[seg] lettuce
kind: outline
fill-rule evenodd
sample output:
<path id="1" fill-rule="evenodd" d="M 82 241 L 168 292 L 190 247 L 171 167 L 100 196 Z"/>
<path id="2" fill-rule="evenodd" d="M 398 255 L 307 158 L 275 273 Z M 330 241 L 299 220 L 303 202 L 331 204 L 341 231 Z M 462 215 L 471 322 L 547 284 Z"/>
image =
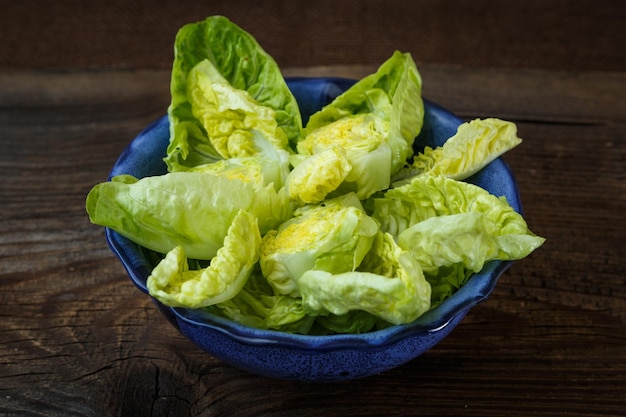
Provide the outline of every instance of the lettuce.
<path id="1" fill-rule="evenodd" d="M 178 246 L 182 246 L 186 255 L 193 259 L 210 260 L 222 246 L 231 223 L 240 210 L 246 210 L 256 217 L 260 229 L 263 234 L 279 225 L 291 215 L 292 207 L 284 191 L 277 192 L 273 185 L 263 186 L 235 179 L 208 173 L 186 171 L 138 179 L 128 176 L 113 177 L 112 181 L 101 183 L 92 188 L 87 197 L 86 206 L 92 223 L 110 228 L 140 245 L 160 253 L 166 253 Z"/>
<path id="2" fill-rule="evenodd" d="M 439 176 L 420 176 L 415 178 L 409 183 L 402 186 L 388 190 L 383 197 L 373 199 L 373 215 L 381 224 L 382 230 L 391 233 L 397 239 L 401 232 L 419 222 L 433 217 L 470 212 L 474 211 L 484 213 L 490 221 L 490 232 L 505 234 L 515 233 L 522 234 L 528 233 L 527 225 L 521 214 L 517 213 L 507 202 L 505 198 L 493 195 L 481 187 L 465 182 Z"/>
<path id="3" fill-rule="evenodd" d="M 421 95 L 422 87 L 421 76 L 410 54 L 396 51 L 374 73 L 364 77 L 322 109 L 311 116 L 306 126 L 306 133 L 341 119 L 358 114 L 372 114 L 379 117 L 389 124 L 387 140 L 392 150 L 391 172 L 394 173 L 405 165 L 407 158 L 413 154 L 412 146 L 415 139 L 420 132 L 423 124 L 424 110 L 423 100 Z"/>
<path id="4" fill-rule="evenodd" d="M 186 254 L 182 246 L 178 246 L 167 253 L 165 257 L 153 270 L 147 281 L 147 287 L 151 295 L 166 305 L 177 307 L 199 308 L 226 301 L 238 294 L 246 282 L 258 260 L 261 237 L 257 222 L 256 217 L 246 211 L 240 210 L 234 218 L 225 238 L 223 246 L 219 249 L 208 267 L 197 270 L 189 270 Z"/>
<path id="5" fill-rule="evenodd" d="M 294 296 L 299 296 L 299 279 L 307 270 L 314 269 L 335 273 L 356 270 L 370 248 L 378 228 L 377 223 L 365 214 L 358 199 L 352 193 L 347 195 L 326 201 L 318 205 L 308 205 L 296 210 L 293 217 L 284 223 L 276 230 L 268 232 L 263 239 L 260 258 L 260 266 L 264 276 L 277 293 Z"/>
<path id="6" fill-rule="evenodd" d="M 411 166 L 399 173 L 393 181 L 395 186 L 408 182 L 407 179 L 420 175 L 444 176 L 452 179 L 463 180 L 468 178 L 479 171 L 495 159 L 520 144 L 521 140 L 517 135 L 517 129 L 514 123 L 495 118 L 475 119 L 469 122 L 462 123 L 458 128 L 456 133 L 441 146 L 435 148 L 427 147 L 421 152 L 414 156 Z"/>
<path id="7" fill-rule="evenodd" d="M 446 267 L 460 263 L 464 268 L 474 272 L 479 272 L 487 261 L 496 259 L 503 260 L 519 259 L 534 249 L 541 240 L 525 234 L 507 235 L 501 236 L 491 228 L 486 215 L 480 212 L 469 212 L 428 218 L 402 231 L 398 238 L 399 245 L 414 254 L 425 271 L 436 274 L 440 267 Z M 514 239 L 519 243 L 513 244 Z"/>
<path id="8" fill-rule="evenodd" d="M 305 313 L 300 297 L 292 297 L 285 295 L 276 295 L 260 272 L 255 270 L 239 293 L 234 297 L 226 301 L 206 307 L 207 311 L 249 326 L 264 329 L 270 329 L 288 332 L 306 334 L 310 332 L 316 317 Z"/>
<path id="9" fill-rule="evenodd" d="M 212 16 L 203 21 L 185 25 L 177 32 L 171 82 L 171 103 L 168 109 L 168 116 L 170 124 L 170 142 L 165 159 L 169 171 L 184 171 L 194 166 L 215 162 L 223 158 L 245 156 L 259 152 L 259 142 L 269 142 L 277 149 L 290 151 L 301 135 L 302 121 L 298 105 L 273 58 L 266 53 L 252 36 L 222 16 Z"/>
<path id="10" fill-rule="evenodd" d="M 368 332 L 380 328 L 387 327 L 389 324 L 374 315 L 362 310 L 351 310 L 344 314 L 337 315 L 330 313 L 322 315 L 315 315 L 314 327 L 310 329 L 310 333 L 320 335 L 341 333 L 339 334 L 350 333 L 355 334 Z"/>
<path id="11" fill-rule="evenodd" d="M 360 199 L 364 199 L 376 192 L 385 189 L 389 186 L 390 176 L 391 149 L 386 141 L 387 122 L 376 116 L 366 114 L 346 117 L 332 123 L 316 129 L 297 145 L 299 155 L 311 157 L 304 159 L 304 163 L 314 165 L 315 171 L 310 169 L 306 172 L 314 175 L 307 175 L 308 182 L 304 188 L 297 188 L 291 184 L 290 190 L 298 189 L 298 197 L 309 203 L 316 203 L 321 201 L 336 190 L 341 188 L 341 193 L 354 192 Z M 321 153 L 326 153 L 330 150 L 338 156 L 345 155 L 345 161 L 336 161 L 326 158 L 315 158 Z M 303 185 L 301 179 L 301 172 L 297 166 L 288 178 L 288 182 Z M 310 194 L 311 188 L 318 191 L 325 190 L 315 199 L 306 199 L 306 194 Z M 331 169 L 340 163 L 342 170 Z M 323 174 L 331 172 L 338 174 L 327 176 Z M 307 161 L 313 158 L 313 162 Z"/>
<path id="12" fill-rule="evenodd" d="M 193 115 L 201 124 L 207 135 L 207 139 L 221 158 L 245 157 L 263 153 L 268 145 L 276 151 L 281 150 L 286 153 L 288 139 L 283 130 L 279 128 L 276 119 L 276 112 L 270 108 L 259 104 L 244 90 L 236 89 L 221 75 L 210 61 L 204 60 L 197 64 L 190 72 L 188 76 L 188 100 L 190 101 Z"/>
<path id="13" fill-rule="evenodd" d="M 222 16 L 216 16 L 182 27 L 176 37 L 171 83 L 172 102 L 168 108 L 169 144 L 164 157 L 168 173 L 140 179 L 122 174 L 92 188 L 85 202 L 91 223 L 106 226 L 152 252 L 156 264 L 146 282 L 150 295 L 167 306 L 192 308 L 199 314 L 214 314 L 257 328 L 309 334 L 358 333 L 412 321 L 456 292 L 471 276 L 493 260 L 514 260 L 523 258 L 542 245 L 545 239 L 532 233 L 523 218 L 505 200 L 463 180 L 520 143 L 514 123 L 492 118 L 464 123 L 444 145 L 414 154 L 413 145 L 422 128 L 424 113 L 421 77 L 411 56 L 397 51 L 372 74 L 363 78 L 311 116 L 303 129 L 299 107 L 274 61 L 250 35 Z"/>
<path id="14" fill-rule="evenodd" d="M 352 170 L 352 166 L 348 159 L 346 151 L 342 146 L 331 146 L 312 155 L 301 159 L 291 158 L 296 162 L 292 171 L 287 175 L 285 184 L 288 195 L 293 200 L 301 204 L 313 204 L 322 202 L 327 196 L 335 191 L 346 179 Z"/>
<path id="15" fill-rule="evenodd" d="M 454 269 L 457 264 L 467 271 L 479 272 L 486 262 L 493 260 L 517 260 L 523 258 L 542 245 L 545 240 L 530 231 L 524 218 L 511 207 L 504 198 L 498 198 L 476 185 L 439 176 L 418 176 L 408 184 L 387 191 L 384 197 L 375 199 L 372 216 L 380 222 L 382 230 L 393 235 L 400 247 L 412 253 L 430 278 L 442 277 L 440 270 L 452 268 L 452 273 L 458 273 Z"/>
<path id="16" fill-rule="evenodd" d="M 412 255 L 398 246 L 390 234 L 379 232 L 376 236 L 376 240 L 359 270 L 335 274 L 326 271 L 314 269 L 308 270 L 300 277 L 298 284 L 305 310 L 317 315 L 333 314 L 342 315 L 354 311 L 363 311 L 393 324 L 409 323 L 430 309 L 431 295 L 431 287 L 425 278 L 420 265 Z"/>
<path id="17" fill-rule="evenodd" d="M 336 147 L 343 147 L 350 166 L 350 172 L 335 169 L 337 161 L 326 159 L 319 159 L 310 164 L 317 166 L 323 175 L 311 175 L 314 171 L 310 168 L 305 173 L 296 170 L 291 174 L 295 177 L 306 176 L 307 191 L 295 196 L 302 198 L 302 194 L 313 194 L 308 189 L 319 189 L 317 202 L 327 195 L 331 197 L 352 191 L 362 200 L 389 187 L 391 177 L 404 167 L 408 158 L 413 155 L 413 142 L 422 129 L 424 110 L 421 94 L 421 77 L 410 55 L 396 51 L 376 72 L 360 80 L 326 106 L 311 116 L 305 128 L 305 138 L 297 144 L 298 154 L 304 157 L 327 151 Z M 288 181 L 300 184 L 305 183 L 300 177 Z M 336 176 L 328 176 L 328 172 L 335 172 Z"/>
<path id="18" fill-rule="evenodd" d="M 261 187 L 271 185 L 278 191 L 283 187 L 288 171 L 284 165 L 279 164 L 273 159 L 260 156 L 251 157 L 231 158 L 212 163 L 192 167 L 189 171 L 196 172 L 202 172 L 231 179 L 237 179 Z"/>

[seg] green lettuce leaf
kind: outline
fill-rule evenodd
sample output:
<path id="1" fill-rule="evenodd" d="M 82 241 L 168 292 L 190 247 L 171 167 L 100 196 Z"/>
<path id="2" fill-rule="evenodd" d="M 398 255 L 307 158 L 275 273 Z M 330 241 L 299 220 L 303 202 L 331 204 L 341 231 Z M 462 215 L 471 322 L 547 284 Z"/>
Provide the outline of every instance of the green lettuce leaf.
<path id="1" fill-rule="evenodd" d="M 410 55 L 396 51 L 392 56 L 380 66 L 376 72 L 360 80 L 322 109 L 311 116 L 305 128 L 305 139 L 298 143 L 297 150 L 300 155 L 311 155 L 328 149 L 332 146 L 340 146 L 344 148 L 352 168 L 340 187 L 338 193 L 355 192 L 360 199 L 364 199 L 376 192 L 388 188 L 392 176 L 405 166 L 408 158 L 413 155 L 413 142 L 422 129 L 424 110 L 421 94 L 421 77 Z M 326 177 L 312 178 L 321 183 L 320 188 L 333 190 L 326 182 Z"/>
<path id="2" fill-rule="evenodd" d="M 412 156 L 412 146 L 423 125 L 424 109 L 422 97 L 422 83 L 421 76 L 410 54 L 395 51 L 389 59 L 379 66 L 376 72 L 361 79 L 322 109 L 311 116 L 306 126 L 307 133 L 320 127 L 352 115 L 371 113 L 381 118 L 389 123 L 388 141 L 393 150 L 392 172 L 395 172 L 405 164 L 407 157 Z"/>
<path id="3" fill-rule="evenodd" d="M 347 194 L 338 198 L 327 200 L 318 205 L 309 205 L 296 209 L 294 216 L 281 225 L 277 230 L 272 230 L 264 236 L 261 250 L 260 265 L 264 276 L 278 294 L 298 296 L 298 280 L 306 270 L 315 269 L 337 273 L 356 269 L 370 248 L 378 227 L 375 221 L 365 214 L 359 201 L 354 194 Z"/>
<path id="4" fill-rule="evenodd" d="M 182 246 L 178 246 L 167 253 L 163 259 L 153 270 L 147 281 L 148 293 L 165 305 L 177 307 L 199 308 L 219 303 L 230 299 L 237 295 L 246 282 L 258 260 L 261 238 L 256 217 L 248 212 L 240 210 L 234 218 L 227 232 L 223 245 L 212 259 L 208 267 L 197 270 L 190 270 L 186 255 Z"/>
<path id="5" fill-rule="evenodd" d="M 439 268 L 459 263 L 471 271 L 478 272 L 488 260 L 514 260 L 523 258 L 542 245 L 545 239 L 537 236 L 530 231 L 524 218 L 511 207 L 504 198 L 498 198 L 482 188 L 472 184 L 443 177 L 421 176 L 412 180 L 409 184 L 388 191 L 385 196 L 374 201 L 374 211 L 372 215 L 381 223 L 381 228 L 393 235 L 402 248 L 413 253 L 427 273 L 436 274 Z"/>
<path id="6" fill-rule="evenodd" d="M 381 323 L 381 319 L 365 311 L 359 310 L 352 310 L 342 315 L 328 314 L 315 316 L 315 322 L 311 332 L 318 335 L 329 334 L 357 334 L 369 332 L 377 328 Z"/>
<path id="7" fill-rule="evenodd" d="M 430 309 L 431 289 L 417 260 L 408 252 L 401 249 L 390 234 L 377 232 L 377 236 L 372 248 L 357 271 L 335 273 L 313 269 L 306 271 L 300 278 L 298 283 L 305 310 L 317 315 L 331 314 L 338 315 L 347 314 L 352 311 L 363 311 L 393 324 L 409 323 Z"/>
<path id="8" fill-rule="evenodd" d="M 425 272 L 425 276 L 428 282 L 430 283 L 432 291 L 431 298 L 431 308 L 433 308 L 440 304 L 451 296 L 463 286 L 473 274 L 473 272 L 465 268 L 461 263 L 457 264 L 454 264 L 448 267 L 440 267 L 436 274 L 430 274 Z"/>
<path id="9" fill-rule="evenodd" d="M 289 217 L 293 209 L 288 197 L 283 190 L 277 192 L 271 184 L 264 187 L 237 179 L 207 173 L 186 171 L 145 178 L 138 180 L 129 176 L 114 177 L 112 181 L 101 183 L 92 188 L 87 197 L 86 208 L 92 222 L 112 229 L 143 247 L 165 254 L 177 246 L 182 246 L 187 256 L 194 259 L 207 260 L 213 258 L 222 246 L 229 227 L 239 210 L 246 210 L 256 217 L 262 234 L 275 228 Z"/>
<path id="10" fill-rule="evenodd" d="M 171 90 L 172 101 L 168 109 L 168 116 L 170 123 L 170 142 L 165 160 L 170 171 L 183 171 L 195 166 L 213 162 L 229 156 L 244 156 L 258 148 L 259 135 L 279 149 L 288 149 L 290 144 L 294 145 L 301 136 L 302 124 L 300 112 L 295 98 L 290 91 L 277 64 L 271 56 L 266 53 L 252 36 L 223 16 L 212 16 L 203 21 L 185 25 L 178 31 L 175 41 L 175 55 L 172 69 Z"/>
<path id="11" fill-rule="evenodd" d="M 436 148 L 426 147 L 424 151 L 414 156 L 414 160 L 410 168 L 398 175 L 394 182 L 398 184 L 400 177 L 405 182 L 412 177 L 419 175 L 443 176 L 459 180 L 465 179 L 478 172 L 493 160 L 520 144 L 521 140 L 517 135 L 517 128 L 514 123 L 495 118 L 477 119 L 461 124 L 456 133 L 441 146 Z"/>
<path id="12" fill-rule="evenodd" d="M 301 204 L 314 204 L 325 200 L 327 196 L 336 190 L 347 178 L 352 168 L 344 148 L 340 146 L 332 146 L 300 160 L 293 158 L 297 163 L 291 172 L 287 175 L 285 184 L 288 195 L 293 200 Z"/>
<path id="13" fill-rule="evenodd" d="M 510 259 L 518 254 L 512 253 L 506 253 L 505 248 L 501 249 L 498 244 L 497 237 L 488 233 L 485 214 L 477 212 L 469 212 L 428 218 L 410 227 L 399 234 L 398 243 L 401 247 L 413 253 L 425 272 L 436 274 L 439 268 L 459 263 L 465 268 L 474 272 L 480 271 L 487 260 L 500 259 Z"/>
<path id="14" fill-rule="evenodd" d="M 307 173 L 307 187 L 298 190 L 299 197 L 310 203 L 316 203 L 321 201 L 337 189 L 341 189 L 341 193 L 354 192 L 360 199 L 364 199 L 376 192 L 385 189 L 389 186 L 390 176 L 391 149 L 385 140 L 388 128 L 387 123 L 379 117 L 371 114 L 361 114 L 353 116 L 348 116 L 314 130 L 297 144 L 298 155 L 316 158 L 307 163 L 316 165 L 316 170 L 309 169 Z M 328 158 L 319 159 L 314 157 L 322 153 L 326 154 L 330 149 L 337 156 L 345 155 L 345 163 L 340 157 L 338 162 Z M 301 171 L 297 169 L 302 163 L 290 175 L 289 182 L 303 183 L 300 179 Z M 318 191 L 318 199 L 307 199 L 306 193 L 311 188 Z M 342 169 L 332 169 L 339 164 Z M 290 190 L 298 189 L 291 185 Z M 328 175 L 329 172 L 336 175 Z"/>
<path id="15" fill-rule="evenodd" d="M 208 140 L 222 158 L 247 157 L 262 153 L 268 146 L 263 146 L 267 141 L 270 149 L 275 147 L 275 152 L 282 149 L 285 153 L 289 142 L 283 130 L 279 128 L 276 119 L 276 113 L 272 108 L 260 105 L 244 90 L 240 90 L 231 86 L 210 61 L 204 60 L 192 68 L 188 76 L 188 98 L 191 103 L 192 114 L 199 121 L 206 132 Z"/>

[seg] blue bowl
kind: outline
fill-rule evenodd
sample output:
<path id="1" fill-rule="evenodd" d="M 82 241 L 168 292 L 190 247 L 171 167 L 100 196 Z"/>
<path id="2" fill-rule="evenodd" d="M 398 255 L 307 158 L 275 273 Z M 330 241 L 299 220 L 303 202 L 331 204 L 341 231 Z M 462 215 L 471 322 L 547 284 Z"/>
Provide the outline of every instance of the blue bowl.
<path id="1" fill-rule="evenodd" d="M 463 287 L 448 299 L 413 322 L 363 334 L 345 334 L 318 336 L 302 335 L 252 328 L 200 310 L 167 307 L 154 300 L 157 307 L 179 331 L 208 353 L 235 367 L 263 376 L 280 379 L 313 382 L 332 382 L 366 377 L 395 368 L 421 355 L 439 342 L 455 328 L 473 306 L 485 300 L 494 288 L 498 279 L 512 262 L 492 261 L 479 273 L 473 275 Z M 167 173 L 163 160 L 169 140 L 169 126 L 167 117 L 163 116 L 141 132 L 122 153 L 114 166 L 110 175 L 130 174 L 139 178 Z M 355 81 L 341 78 L 291 78 L 286 81 L 298 101 L 305 123 L 309 116 L 349 87 Z M 154 265 L 144 249 L 110 229 L 106 229 L 106 238 L 112 250 L 120 259 L 134 284 L 147 295 L 146 281 Z M 522 212 L 517 185 L 510 169 L 502 159 L 498 158 L 468 180 L 499 196 L 505 196 L 515 211 Z M 432 146 L 441 145 L 456 132 L 461 120 L 435 103 L 425 100 L 425 121 L 417 143 Z"/>

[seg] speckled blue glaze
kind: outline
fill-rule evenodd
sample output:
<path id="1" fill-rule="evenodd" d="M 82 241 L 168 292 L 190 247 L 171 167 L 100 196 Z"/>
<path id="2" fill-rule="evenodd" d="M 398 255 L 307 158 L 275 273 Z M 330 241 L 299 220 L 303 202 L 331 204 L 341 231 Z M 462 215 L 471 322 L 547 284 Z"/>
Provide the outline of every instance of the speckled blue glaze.
<path id="1" fill-rule="evenodd" d="M 452 331 L 472 307 L 486 299 L 494 288 L 498 279 L 512 262 L 493 261 L 487 264 L 481 272 L 475 275 L 455 294 L 443 303 L 411 323 L 365 334 L 320 336 L 296 335 L 247 327 L 200 310 L 170 308 L 154 301 L 157 307 L 176 328 L 205 351 L 229 364 L 256 374 L 273 378 L 312 382 L 332 382 L 367 377 L 399 366 L 417 357 L 434 346 Z M 141 132 L 122 153 L 113 168 L 110 175 L 129 174 L 139 177 L 164 174 L 167 170 L 163 160 L 169 140 L 169 126 L 167 117 L 163 116 Z M 355 81 L 339 78 L 292 78 L 287 81 L 301 108 L 304 120 L 350 86 Z M 146 280 L 153 266 L 138 246 L 110 229 L 106 229 L 106 238 L 112 250 L 120 259 L 134 284 L 147 295 Z M 416 151 L 425 146 L 441 145 L 454 134 L 461 120 L 436 104 L 425 99 L 425 117 L 423 129 L 416 142 Z M 510 169 L 502 159 L 498 159 L 468 180 L 499 196 L 504 196 L 519 213 L 522 209 L 516 182 Z"/>

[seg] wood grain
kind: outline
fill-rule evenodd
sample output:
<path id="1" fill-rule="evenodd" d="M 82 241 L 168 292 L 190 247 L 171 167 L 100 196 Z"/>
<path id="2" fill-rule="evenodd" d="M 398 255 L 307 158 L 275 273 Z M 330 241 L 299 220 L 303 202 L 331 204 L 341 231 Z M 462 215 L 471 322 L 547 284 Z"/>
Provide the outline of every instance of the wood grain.
<path id="1" fill-rule="evenodd" d="M 175 35 L 180 26 L 218 14 L 226 16 L 253 35 L 283 68 L 299 66 L 330 65 L 379 64 L 397 50 L 410 52 L 418 63 L 462 64 L 466 67 L 529 68 L 582 71 L 594 70 L 621 71 L 626 69 L 623 23 L 626 19 L 626 10 L 622 0 L 526 0 L 522 2 L 507 0 L 342 0 L 309 0 L 305 3 L 280 0 L 213 0 L 209 2 L 188 2 L 183 8 L 176 2 L 156 2 L 148 0 L 91 0 L 87 8 L 73 0 L 57 0 L 44 5 L 38 0 L 0 0 L 0 28 L 4 45 L 0 50 L 0 69 L 134 68 L 171 68 Z"/>
<path id="2" fill-rule="evenodd" d="M 533 231 L 548 238 L 545 246 L 505 272 L 490 299 L 472 310 L 460 326 L 437 347 L 400 368 L 367 379 L 335 384 L 301 384 L 260 378 L 234 368 L 199 350 L 167 323 L 147 297 L 134 288 L 106 244 L 102 229 L 90 224 L 84 209 L 84 199 L 91 186 L 105 179 L 118 154 L 143 127 L 164 113 L 169 100 L 166 71 L 20 72 L 0 73 L 0 416 L 347 416 L 467 415 L 472 416 L 619 416 L 626 408 L 626 270 L 624 266 L 625 153 L 626 79 L 621 73 L 574 73 L 527 70 L 487 70 L 428 65 L 421 67 L 426 95 L 465 118 L 496 116 L 516 121 L 523 144 L 505 156 L 519 183 L 526 217 Z M 358 77 L 369 67 L 322 67 L 285 70 L 287 75 L 334 75 Z"/>

